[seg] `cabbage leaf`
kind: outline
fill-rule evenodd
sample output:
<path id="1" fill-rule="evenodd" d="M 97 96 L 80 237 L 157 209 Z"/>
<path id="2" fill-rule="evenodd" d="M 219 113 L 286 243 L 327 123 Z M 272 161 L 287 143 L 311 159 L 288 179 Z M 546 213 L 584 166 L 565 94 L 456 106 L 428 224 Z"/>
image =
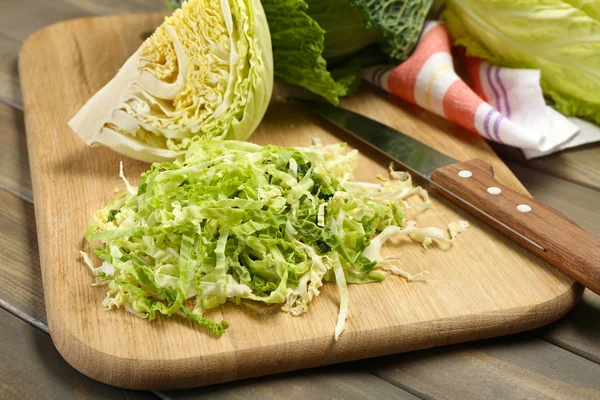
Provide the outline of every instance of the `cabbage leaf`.
<path id="1" fill-rule="evenodd" d="M 308 6 L 306 12 L 325 32 L 325 38 L 323 52 L 323 56 L 329 64 L 345 57 L 356 53 L 368 46 L 381 41 L 381 36 L 378 30 L 373 28 L 366 28 L 365 21 L 358 8 L 352 5 L 349 0 L 304 0 Z"/>
<path id="2" fill-rule="evenodd" d="M 318 23 L 307 14 L 308 4 L 303 0 L 262 0 L 269 25 L 273 45 L 274 71 L 275 78 L 285 82 L 303 87 L 335 104 L 339 103 L 339 98 L 347 95 L 357 75 L 353 75 L 348 79 L 335 80 L 328 69 L 327 62 L 323 56 L 325 45 L 326 32 Z"/>
<path id="3" fill-rule="evenodd" d="M 467 54 L 487 59 L 493 63 L 509 67 L 540 69 L 543 92 L 556 109 L 565 115 L 581 117 L 600 124 L 600 3 L 580 0 L 523 0 L 519 1 L 501 0 L 449 0 L 444 15 L 456 44 L 466 47 Z"/>
<path id="4" fill-rule="evenodd" d="M 433 0 L 347 0 L 357 7 L 363 17 L 366 27 L 376 29 L 381 35 L 383 39 L 381 47 L 383 51 L 396 61 L 403 61 L 408 58 L 418 42 L 424 23 L 426 17 L 432 5 Z"/>
<path id="5" fill-rule="evenodd" d="M 353 90 L 360 80 L 361 68 L 390 61 L 390 57 L 397 62 L 406 59 L 410 54 L 418 41 L 426 15 L 432 4 L 431 0 L 262 0 L 272 37 L 274 59 L 275 77 L 282 81 L 301 86 L 323 97 L 332 103 L 337 105 L 339 98 L 352 94 Z M 375 56 L 372 46 L 380 47 L 384 51 Z"/>

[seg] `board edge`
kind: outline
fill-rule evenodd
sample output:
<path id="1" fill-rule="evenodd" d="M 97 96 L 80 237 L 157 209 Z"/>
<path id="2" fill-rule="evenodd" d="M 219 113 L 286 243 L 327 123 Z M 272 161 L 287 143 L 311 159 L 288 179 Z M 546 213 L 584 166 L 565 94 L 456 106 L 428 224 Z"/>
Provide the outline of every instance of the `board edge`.
<path id="1" fill-rule="evenodd" d="M 213 369 L 209 375 L 203 374 L 204 370 L 195 369 L 193 363 L 202 358 L 167 360 L 138 360 L 116 357 L 92 348 L 64 329 L 55 310 L 52 297 L 45 294 L 46 306 L 51 337 L 61 356 L 74 368 L 88 377 L 107 384 L 123 388 L 153 390 L 182 389 L 260 376 L 274 373 L 266 370 L 272 365 L 261 365 L 259 370 L 255 365 L 250 365 L 245 368 L 236 362 L 245 359 L 251 350 L 218 355 L 235 363 L 235 375 L 231 375 L 231 368 Z M 575 306 L 583 294 L 583 287 L 573 282 L 564 292 L 549 300 L 535 305 L 487 313 L 488 321 L 496 320 L 493 324 L 474 320 L 470 317 L 474 329 L 465 336 L 465 331 L 443 332 L 440 338 L 424 336 L 419 341 L 400 351 L 396 351 L 392 348 L 378 348 L 367 357 L 357 356 L 353 346 L 348 346 L 349 351 L 336 353 L 334 361 L 320 354 L 317 362 L 300 365 L 305 359 L 276 370 L 279 373 L 366 358 L 399 353 L 517 333 L 537 328 L 555 321 L 563 316 Z M 34 32 L 24 41 L 19 53 L 19 71 L 25 54 L 38 37 L 65 25 L 80 23 L 92 19 L 104 19 L 124 17 L 120 15 L 76 18 L 58 22 L 44 27 Z M 42 278 L 45 282 L 44 286 L 51 285 L 52 271 L 45 268 L 47 258 L 43 251 L 44 246 L 39 246 L 41 262 Z M 457 322 L 456 317 L 427 322 L 438 327 L 450 322 Z M 536 313 L 540 318 L 527 324 L 519 324 L 529 313 Z M 110 373 L 103 373 L 93 365 L 111 365 Z M 393 337 L 392 327 L 377 333 L 379 336 Z M 27 122 L 27 96 L 23 96 L 24 115 Z M 158 12 L 150 14 L 128 14 L 129 16 L 142 15 L 146 17 L 166 14 Z M 181 373 L 180 369 L 182 364 L 195 375 Z M 25 86 L 26 74 L 22 74 L 21 87 Z M 40 210 L 35 207 L 36 221 Z M 219 364 L 224 365 L 229 364 L 219 359 Z M 36 186 L 34 182 L 33 194 L 35 199 Z M 238 371 L 250 371 L 246 375 Z M 381 338 L 370 338 L 372 342 Z M 30 158 L 30 164 L 36 162 Z M 513 317 L 503 319 L 507 315 Z M 350 331 L 345 337 L 351 336 Z M 155 382 L 167 383 L 161 385 Z"/>
<path id="2" fill-rule="evenodd" d="M 470 316 L 446 318 L 426 322 L 431 326 L 426 335 L 419 336 L 414 342 L 390 346 L 385 343 L 399 343 L 395 339 L 410 335 L 411 325 L 376 330 L 368 339 L 359 332 L 346 332 L 339 341 L 348 341 L 342 350 L 333 350 L 328 354 L 320 351 L 324 347 L 334 348 L 327 343 L 316 343 L 317 351 L 305 351 L 304 357 L 282 366 L 280 354 L 293 350 L 289 344 L 274 345 L 261 349 L 262 364 L 256 364 L 255 350 L 235 350 L 225 353 L 212 355 L 206 358 L 201 357 L 167 360 L 136 360 L 119 357 L 93 349 L 66 330 L 60 329 L 63 325 L 57 321 L 51 324 L 50 335 L 58 351 L 71 366 L 88 377 L 109 385 L 134 390 L 166 390 L 191 388 L 322 366 L 419 350 L 448 345 L 468 342 L 519 333 L 542 327 L 559 319 L 571 310 L 581 298 L 585 288 L 574 281 L 562 294 L 545 302 L 530 306 L 519 307 L 485 314 L 479 319 L 474 319 Z M 371 348 L 368 355 L 355 350 L 360 347 Z M 293 343 L 299 348 L 306 350 L 306 343 L 300 341 Z M 460 330 L 450 328 L 456 324 L 461 325 Z M 422 332 L 424 322 L 420 322 L 418 330 Z M 529 318 L 534 313 L 537 319 Z M 321 342 L 331 340 L 319 338 Z M 99 364 L 106 368 L 96 368 Z M 49 319 L 55 317 L 49 313 Z"/>

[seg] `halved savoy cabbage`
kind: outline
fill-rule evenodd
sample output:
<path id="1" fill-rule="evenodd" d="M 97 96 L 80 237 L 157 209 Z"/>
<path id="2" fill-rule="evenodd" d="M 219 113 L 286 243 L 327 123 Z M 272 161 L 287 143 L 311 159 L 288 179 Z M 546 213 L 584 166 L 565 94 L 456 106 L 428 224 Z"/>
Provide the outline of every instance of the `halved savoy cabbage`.
<path id="1" fill-rule="evenodd" d="M 232 139 L 243 140 L 249 137 L 259 124 L 267 108 L 273 88 L 273 66 L 270 34 L 260 0 L 189 0 L 157 29 L 126 62 L 114 78 L 88 101 L 68 124 L 89 145 L 104 145 L 130 157 L 149 162 L 169 160 L 183 154 L 193 141 L 199 139 Z"/>

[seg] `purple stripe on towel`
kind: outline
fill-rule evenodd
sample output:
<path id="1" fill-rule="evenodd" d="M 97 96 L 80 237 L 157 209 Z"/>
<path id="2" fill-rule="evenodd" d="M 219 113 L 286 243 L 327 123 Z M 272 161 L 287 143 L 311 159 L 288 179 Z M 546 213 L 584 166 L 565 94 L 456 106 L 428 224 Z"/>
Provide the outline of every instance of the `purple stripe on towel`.
<path id="1" fill-rule="evenodd" d="M 500 137 L 499 134 L 499 128 L 501 120 L 505 118 L 499 113 L 498 112 L 494 125 L 494 134 L 498 142 L 503 143 L 504 143 Z"/>
<path id="2" fill-rule="evenodd" d="M 500 76 L 500 68 L 496 66 L 495 74 L 496 80 L 502 92 L 504 102 L 506 118 L 510 119 L 511 115 L 511 111 L 508 97 L 506 88 L 503 83 Z"/>
<path id="3" fill-rule="evenodd" d="M 486 76 L 488 83 L 490 86 L 494 95 L 495 102 L 495 106 L 501 113 L 501 105 L 499 99 L 499 94 L 493 82 L 491 74 L 492 65 L 488 63 L 486 70 Z"/>
<path id="4" fill-rule="evenodd" d="M 371 83 L 375 84 L 373 85 L 378 85 L 377 79 L 377 75 L 379 70 L 379 67 L 375 68 L 374 68 L 371 74 Z"/>
<path id="5" fill-rule="evenodd" d="M 486 136 L 491 139 L 492 137 L 489 130 L 489 123 L 491 118 L 494 113 L 498 113 L 497 112 L 495 109 L 491 108 L 488 112 L 484 120 L 484 125 L 483 123 L 484 131 Z"/>

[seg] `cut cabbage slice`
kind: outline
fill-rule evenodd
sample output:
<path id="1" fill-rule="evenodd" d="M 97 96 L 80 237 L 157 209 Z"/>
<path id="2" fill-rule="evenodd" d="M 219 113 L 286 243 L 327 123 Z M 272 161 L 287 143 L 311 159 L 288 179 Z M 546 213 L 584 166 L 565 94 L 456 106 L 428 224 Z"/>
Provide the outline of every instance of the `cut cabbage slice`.
<path id="1" fill-rule="evenodd" d="M 260 0 L 190 0 L 165 21 L 128 60 L 113 79 L 90 99 L 70 121 L 69 126 L 89 145 L 104 145 L 130 157 L 149 162 L 171 160 L 183 154 L 192 142 L 199 139 L 247 139 L 257 127 L 267 108 L 273 88 L 273 65 L 270 35 Z"/>

